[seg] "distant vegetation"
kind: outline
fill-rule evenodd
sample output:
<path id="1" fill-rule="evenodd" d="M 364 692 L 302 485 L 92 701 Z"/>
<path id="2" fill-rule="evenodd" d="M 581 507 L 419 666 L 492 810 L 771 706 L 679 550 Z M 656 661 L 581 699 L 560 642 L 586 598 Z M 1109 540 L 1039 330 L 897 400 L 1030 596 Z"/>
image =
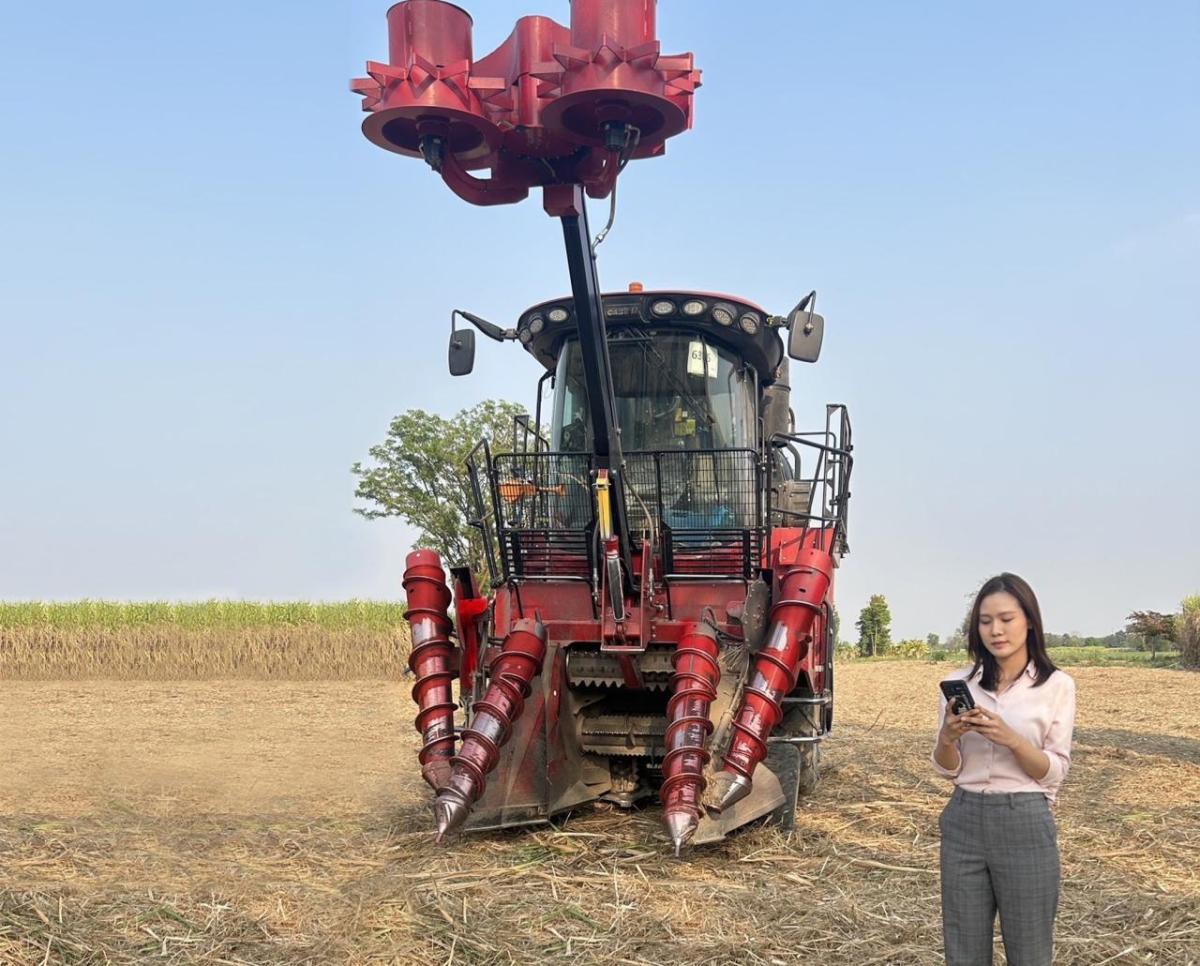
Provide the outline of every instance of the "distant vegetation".
<path id="1" fill-rule="evenodd" d="M 0 603 L 0 679 L 98 679 L 185 680 L 231 678 L 300 680 L 335 680 L 400 677 L 406 665 L 409 647 L 404 604 L 355 600 L 337 603 L 267 603 L 212 601 L 200 603 L 121 603 L 93 601 L 62 603 Z"/>
<path id="2" fill-rule="evenodd" d="M 1054 664 L 1067 666 L 1180 667 L 1181 654 L 1178 650 L 1159 649 L 1156 653 L 1133 648 L 1093 645 L 1069 647 L 1049 647 L 1048 652 Z M 840 660 L 888 661 L 919 660 L 950 663 L 957 666 L 971 664 L 966 650 L 929 649 L 924 641 L 900 641 L 884 654 L 863 658 L 855 647 L 847 642 L 840 642 L 835 655 Z"/>
<path id="3" fill-rule="evenodd" d="M 226 678 L 320 680 L 397 678 L 404 673 L 410 646 L 404 603 L 358 600 L 330 603 L 219 601 L 191 603 L 84 601 L 0 603 L 0 679 L 203 679 Z M 1124 630 L 1102 637 L 1046 634 L 1051 659 L 1062 665 L 1183 667 L 1200 664 L 1200 597 L 1190 597 L 1173 623 L 1178 643 Z M 860 643 L 839 641 L 835 655 L 840 660 L 923 660 L 964 665 L 968 659 L 957 632 L 944 642 L 934 633 L 923 639 L 891 640 L 886 599 L 874 596 L 859 621 Z"/>
<path id="4" fill-rule="evenodd" d="M 226 601 L 213 600 L 193 603 L 151 602 L 82 601 L 51 603 L 34 602 L 0 603 L 0 628 L 47 626 L 60 627 L 121 628 L 151 625 L 172 625 L 187 628 L 238 628 L 313 625 L 328 628 L 385 628 L 404 622 L 404 603 L 360 600 L 330 603 Z"/>
<path id="5" fill-rule="evenodd" d="M 1180 662 L 1180 653 L 1176 650 L 1159 650 L 1154 653 L 1142 649 L 1091 646 L 1093 647 L 1070 647 L 1048 648 L 1050 657 L 1056 664 L 1067 665 L 1102 666 L 1178 667 Z"/>
<path id="6" fill-rule="evenodd" d="M 1200 668 L 1200 594 L 1183 599 L 1179 614 L 1164 614 L 1152 611 L 1135 611 L 1129 614 L 1125 628 L 1104 636 L 1046 633 L 1046 645 L 1053 661 L 1066 665 L 1136 666 Z M 837 640 L 835 655 L 839 660 L 876 659 L 887 660 L 914 659 L 968 663 L 966 649 L 970 608 L 945 643 L 935 632 L 922 639 L 891 640 L 891 611 L 884 595 L 872 595 L 856 623 L 859 634 L 857 643 Z"/>

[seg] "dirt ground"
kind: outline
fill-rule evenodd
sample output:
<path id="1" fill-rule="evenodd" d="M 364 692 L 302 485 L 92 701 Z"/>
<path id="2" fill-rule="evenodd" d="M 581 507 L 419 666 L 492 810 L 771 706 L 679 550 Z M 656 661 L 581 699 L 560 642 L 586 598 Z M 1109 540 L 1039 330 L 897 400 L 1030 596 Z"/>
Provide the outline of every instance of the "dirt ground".
<path id="1" fill-rule="evenodd" d="M 545 828 L 432 843 L 427 793 L 417 777 L 409 686 L 386 682 L 290 683 L 0 682 L 0 963 L 313 963 L 336 962 L 465 963 L 935 963 L 941 961 L 936 820 L 950 788 L 926 766 L 944 665 L 907 663 L 839 665 L 836 733 L 824 745 L 824 778 L 790 834 L 757 827 L 674 860 L 661 836 L 656 808 L 629 815 L 593 807 Z M 1074 762 L 1058 811 L 1065 874 L 1058 935 L 1061 964 L 1200 962 L 1200 675 L 1168 670 L 1076 668 L 1080 699 Z"/>

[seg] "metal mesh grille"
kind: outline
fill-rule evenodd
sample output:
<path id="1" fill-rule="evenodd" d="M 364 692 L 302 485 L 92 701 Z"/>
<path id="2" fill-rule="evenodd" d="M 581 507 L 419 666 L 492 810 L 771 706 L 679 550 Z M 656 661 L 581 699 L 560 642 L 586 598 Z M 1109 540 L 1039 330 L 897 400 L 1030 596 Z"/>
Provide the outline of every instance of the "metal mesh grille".
<path id="1" fill-rule="evenodd" d="M 752 576 L 759 566 L 762 542 L 760 477 L 757 453 L 752 450 L 710 450 L 627 453 L 625 483 L 628 512 L 636 541 L 659 520 L 662 525 L 663 564 L 667 575 L 700 576 Z"/>
<path id="2" fill-rule="evenodd" d="M 754 450 L 645 451 L 627 454 L 623 483 L 634 546 L 639 550 L 644 532 L 658 530 L 663 575 L 687 577 L 724 576 L 753 577 L 762 563 L 763 523 L 760 464 Z M 498 454 L 492 459 L 485 500 L 495 525 L 503 572 L 511 577 L 592 577 L 596 520 L 588 454 L 544 452 Z"/>
<path id="3" fill-rule="evenodd" d="M 594 516 L 589 480 L 589 457 L 585 454 L 531 452 L 496 455 L 493 460 L 492 484 L 501 553 L 507 573 L 517 576 L 589 577 L 591 573 L 591 553 Z"/>

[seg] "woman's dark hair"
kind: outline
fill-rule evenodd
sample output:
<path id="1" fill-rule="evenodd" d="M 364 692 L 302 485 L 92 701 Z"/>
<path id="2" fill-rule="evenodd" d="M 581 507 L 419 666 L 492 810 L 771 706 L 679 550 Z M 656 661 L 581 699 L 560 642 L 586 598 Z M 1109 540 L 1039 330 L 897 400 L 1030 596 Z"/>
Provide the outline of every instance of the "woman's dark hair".
<path id="1" fill-rule="evenodd" d="M 971 611 L 968 629 L 968 652 L 975 664 L 967 678 L 980 674 L 980 685 L 985 690 L 994 692 L 999 682 L 999 663 L 984 645 L 979 630 L 980 611 L 983 600 L 996 593 L 1007 593 L 1013 596 L 1021 606 L 1028 624 L 1027 648 L 1028 658 L 1035 668 L 1035 687 L 1044 683 L 1056 669 L 1047 652 L 1040 609 L 1035 594 L 1026 581 L 1012 573 L 1002 573 L 985 581 L 978 593 Z"/>

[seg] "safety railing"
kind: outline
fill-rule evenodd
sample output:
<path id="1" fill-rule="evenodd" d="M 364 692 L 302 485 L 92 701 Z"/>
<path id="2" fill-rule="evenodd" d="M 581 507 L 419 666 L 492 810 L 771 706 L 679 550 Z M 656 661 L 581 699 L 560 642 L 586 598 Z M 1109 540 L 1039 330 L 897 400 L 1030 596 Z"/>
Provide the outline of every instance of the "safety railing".
<path id="1" fill-rule="evenodd" d="M 832 534 L 825 545 L 829 549 L 843 555 L 849 552 L 847 536 L 848 530 L 849 485 L 853 464 L 852 430 L 846 407 L 840 403 L 826 406 L 826 426 L 824 431 L 773 435 L 768 442 L 767 467 L 768 495 L 767 520 L 769 527 L 781 526 L 809 530 L 819 529 Z"/>
<path id="2" fill-rule="evenodd" d="M 658 575 L 670 578 L 726 577 L 751 579 L 761 566 L 765 523 L 762 462 L 758 453 L 750 449 L 730 450 L 644 451 L 627 453 L 622 479 L 633 547 L 638 552 L 649 534 L 659 554 Z M 485 440 L 472 451 L 466 463 L 468 487 L 475 515 L 470 522 L 480 531 L 485 558 L 493 584 L 511 577 L 530 579 L 593 578 L 598 551 L 590 455 L 536 450 L 492 455 Z"/>
<path id="3" fill-rule="evenodd" d="M 550 448 L 550 443 L 548 439 L 541 431 L 534 418 L 526 413 L 521 413 L 514 416 L 513 422 L 511 452 L 522 454 L 533 452 L 541 453 L 548 452 Z"/>
<path id="4" fill-rule="evenodd" d="M 495 454 L 489 461 L 490 502 L 503 574 L 528 579 L 590 579 L 593 573 L 595 516 L 590 480 L 590 458 L 589 454 L 540 451 Z"/>
<path id="5" fill-rule="evenodd" d="M 486 439 L 482 439 L 471 451 L 464 464 L 468 497 L 475 514 L 467 523 L 478 531 L 483 550 L 483 556 L 491 585 L 496 586 L 504 576 L 497 559 L 496 520 L 494 501 L 494 492 L 491 482 L 491 459 L 490 448 Z"/>

